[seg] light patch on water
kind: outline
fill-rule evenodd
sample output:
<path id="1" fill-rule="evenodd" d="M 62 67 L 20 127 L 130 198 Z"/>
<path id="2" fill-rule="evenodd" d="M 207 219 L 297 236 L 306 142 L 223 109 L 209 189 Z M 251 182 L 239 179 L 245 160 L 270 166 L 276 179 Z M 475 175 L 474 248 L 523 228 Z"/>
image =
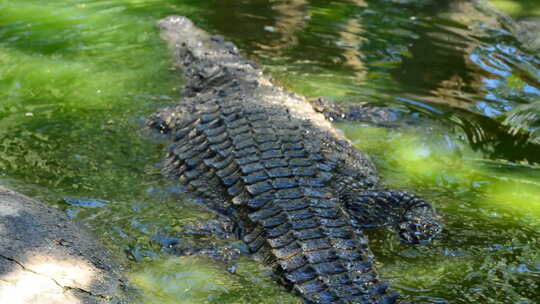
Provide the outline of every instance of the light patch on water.
<path id="1" fill-rule="evenodd" d="M 385 167 L 402 170 L 408 176 L 420 176 L 426 178 L 431 178 L 431 182 L 437 182 L 437 178 L 446 179 L 454 179 L 460 183 L 467 184 L 469 175 L 475 171 L 473 163 L 463 161 L 463 155 L 475 155 L 469 148 L 450 139 L 442 133 L 428 126 L 405 128 L 399 130 L 365 125 L 343 124 L 345 132 L 350 139 L 362 150 L 377 156 L 382 161 L 381 165 Z"/>
<path id="2" fill-rule="evenodd" d="M 213 265 L 207 260 L 190 257 L 180 258 L 174 257 L 171 257 L 160 260 L 156 260 L 145 264 L 130 275 L 130 280 L 144 291 L 144 295 L 143 299 L 144 303 L 182 304 L 201 303 L 208 303 L 213 294 L 226 292 L 232 288 L 234 280 L 231 275 L 224 272 L 217 267 Z"/>
<path id="3" fill-rule="evenodd" d="M 451 189 L 457 192 L 474 194 L 476 199 L 468 202 L 468 206 L 478 208 L 478 215 L 510 220 L 518 224 L 526 224 L 530 227 L 540 227 L 540 186 L 537 169 L 525 166 L 521 167 L 500 162 L 485 162 L 468 147 L 454 138 L 445 137 L 435 132 L 428 127 L 410 128 L 404 128 L 397 131 L 389 129 L 373 127 L 364 125 L 344 124 L 343 128 L 348 137 L 354 140 L 355 144 L 363 150 L 378 156 L 375 160 L 385 179 L 394 187 L 431 187 L 436 189 L 434 194 L 438 191 L 445 193 Z"/>
<path id="4" fill-rule="evenodd" d="M 532 183 L 534 181 L 521 180 L 523 181 L 508 180 L 495 182 L 489 185 L 486 191 L 487 194 L 483 203 L 486 208 L 498 210 L 502 212 L 510 212 L 522 222 L 534 225 L 540 228 L 540 185 Z"/>
<path id="5" fill-rule="evenodd" d="M 237 265 L 235 272 L 231 273 L 226 270 L 227 266 L 204 257 L 192 256 L 170 257 L 159 258 L 144 264 L 137 265 L 129 276 L 130 280 L 143 291 L 142 299 L 144 304 L 160 303 L 165 304 L 189 304 L 198 303 L 219 304 L 223 303 L 246 304 L 256 303 L 267 304 L 299 304 L 300 300 L 275 282 L 270 276 L 270 270 L 263 268 L 257 263 L 252 260 L 244 258 Z"/>
<path id="6" fill-rule="evenodd" d="M 504 12 L 512 16 L 517 17 L 525 15 L 540 15 L 540 5 L 537 1 L 523 0 L 489 0 L 488 2 L 492 4 L 495 8 Z"/>

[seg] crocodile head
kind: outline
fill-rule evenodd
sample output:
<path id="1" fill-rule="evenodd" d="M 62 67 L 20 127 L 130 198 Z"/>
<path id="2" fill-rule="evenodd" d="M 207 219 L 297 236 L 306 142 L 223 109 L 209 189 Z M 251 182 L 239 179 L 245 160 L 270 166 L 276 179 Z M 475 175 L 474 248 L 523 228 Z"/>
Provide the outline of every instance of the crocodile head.
<path id="1" fill-rule="evenodd" d="M 164 40 L 170 43 L 179 43 L 175 45 L 177 46 L 186 45 L 189 41 L 187 40 L 193 40 L 193 38 L 201 29 L 196 28 L 191 20 L 183 16 L 170 16 L 160 20 L 157 24 L 161 34 L 163 36 Z"/>
<path id="2" fill-rule="evenodd" d="M 225 40 L 222 36 L 216 35 L 210 35 L 194 25 L 191 20 L 183 16 L 170 16 L 160 20 L 157 24 L 163 39 L 168 42 L 170 49 L 175 51 L 180 57 L 191 61 L 195 60 L 198 61 L 216 64 L 216 60 L 223 60 L 227 57 L 235 57 L 239 55 L 239 51 L 235 45 Z"/>

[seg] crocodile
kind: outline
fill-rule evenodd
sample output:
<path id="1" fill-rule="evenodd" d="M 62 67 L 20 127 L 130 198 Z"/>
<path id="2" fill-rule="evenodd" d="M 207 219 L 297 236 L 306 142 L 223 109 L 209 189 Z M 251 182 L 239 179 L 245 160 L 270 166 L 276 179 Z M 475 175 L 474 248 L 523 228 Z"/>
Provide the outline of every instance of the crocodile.
<path id="1" fill-rule="evenodd" d="M 184 73 L 183 103 L 160 109 L 148 118 L 148 126 L 160 132 L 172 141 L 163 163 L 163 173 L 208 203 L 208 207 L 231 219 L 237 227 L 237 233 L 250 252 L 272 266 L 279 281 L 296 292 L 307 303 L 404 303 L 403 298 L 378 276 L 365 233 L 366 229 L 384 226 L 392 227 L 405 243 L 420 244 L 428 242 L 441 231 L 439 216 L 427 202 L 414 194 L 384 187 L 370 158 L 356 148 L 319 112 L 304 98 L 273 84 L 271 78 L 264 75 L 260 67 L 243 57 L 234 44 L 217 35 L 211 35 L 195 26 L 188 17 L 170 16 L 158 22 L 162 37 L 167 41 L 176 67 Z"/>

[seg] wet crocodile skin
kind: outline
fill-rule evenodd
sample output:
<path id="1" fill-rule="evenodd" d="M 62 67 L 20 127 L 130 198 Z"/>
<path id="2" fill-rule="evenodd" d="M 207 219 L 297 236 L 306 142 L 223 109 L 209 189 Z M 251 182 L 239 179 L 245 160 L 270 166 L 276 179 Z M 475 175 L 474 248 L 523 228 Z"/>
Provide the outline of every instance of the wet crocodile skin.
<path id="1" fill-rule="evenodd" d="M 403 192 L 382 189 L 374 167 L 368 157 L 356 149 L 302 98 L 273 85 L 256 65 L 242 58 L 235 46 L 219 37 L 209 35 L 194 26 L 189 19 L 182 17 L 169 17 L 159 22 L 163 37 L 168 41 L 177 62 L 185 77 L 184 98 L 180 105 L 160 110 L 149 119 L 149 125 L 174 139 L 164 163 L 164 174 L 177 180 L 199 196 L 222 202 L 219 208 L 241 226 L 241 236 L 251 252 L 263 255 L 268 263 L 274 266 L 283 283 L 297 291 L 308 303 L 399 303 L 399 296 L 387 288 L 388 284 L 380 279 L 373 265 L 373 257 L 362 229 L 369 226 L 394 225 L 406 241 L 416 242 L 416 235 L 424 236 L 422 229 L 427 227 L 433 230 L 428 239 L 439 230 L 437 224 L 430 221 L 432 210 L 424 201 Z M 418 213 L 406 213 L 414 208 Z"/>

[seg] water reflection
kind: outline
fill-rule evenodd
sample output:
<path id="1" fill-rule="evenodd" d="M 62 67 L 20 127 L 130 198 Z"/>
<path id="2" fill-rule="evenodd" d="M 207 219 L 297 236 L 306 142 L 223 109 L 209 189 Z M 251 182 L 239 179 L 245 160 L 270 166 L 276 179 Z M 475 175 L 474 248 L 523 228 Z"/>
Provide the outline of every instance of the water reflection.
<path id="1" fill-rule="evenodd" d="M 363 41 L 365 40 L 362 36 L 364 30 L 360 22 L 356 19 L 349 19 L 345 25 L 343 30 L 340 34 L 340 39 L 339 41 L 344 49 L 343 56 L 345 59 L 345 63 L 354 70 L 354 74 L 358 82 L 359 81 L 363 81 L 365 78 L 367 70 L 366 69 L 364 63 L 361 59 L 363 55 L 360 50 Z"/>
<path id="2" fill-rule="evenodd" d="M 355 18 L 348 19 L 343 27 L 343 31 L 340 32 L 340 37 L 339 42 L 344 49 L 343 55 L 345 58 L 345 63 L 353 69 L 357 81 L 362 81 L 365 79 L 367 71 L 363 60 L 364 54 L 360 51 L 362 46 L 366 39 L 364 36 L 365 31 L 359 19 Z M 363 0 L 348 0 L 359 8 L 364 9 L 369 5 Z"/>
<path id="3" fill-rule="evenodd" d="M 508 25 L 496 14 L 480 10 L 478 2 L 464 1 L 449 1 L 444 4 L 427 7 L 422 15 L 408 17 L 413 21 L 405 26 L 419 35 L 409 41 L 407 55 L 400 57 L 400 63 L 391 73 L 402 89 L 399 96 L 433 105 L 445 114 L 441 118 L 436 112 L 427 113 L 440 119 L 445 118 L 460 127 L 473 147 L 482 151 L 490 158 L 500 158 L 512 161 L 520 161 L 539 162 L 536 134 L 531 132 L 530 128 L 513 128 L 500 124 L 501 117 L 516 106 L 533 103 L 540 95 L 540 60 L 524 48 L 520 48 L 520 43 L 508 32 L 504 30 Z"/>
<path id="4" fill-rule="evenodd" d="M 280 54 L 279 50 L 281 50 L 293 47 L 298 44 L 298 32 L 304 28 L 306 22 L 310 17 L 308 6 L 308 2 L 305 0 L 292 0 L 288 1 L 280 1 L 276 2 L 272 5 L 272 9 L 276 14 L 274 18 L 276 20 L 273 24 L 265 26 L 264 29 L 267 31 L 278 34 L 277 38 L 258 45 L 262 50 L 274 52 L 274 54 Z"/>
<path id="5" fill-rule="evenodd" d="M 463 14 L 469 16 L 474 12 L 469 2 L 459 1 L 451 1 L 431 8 L 424 16 L 411 16 L 411 26 L 418 36 L 409 43 L 407 56 L 401 57 L 401 64 L 391 72 L 394 77 L 403 88 L 406 97 L 426 102 L 444 104 L 455 108 L 468 109 L 474 102 L 474 96 L 479 93 L 481 80 L 475 68 L 467 61 L 468 53 L 478 42 L 469 38 L 470 32 L 467 28 L 457 21 L 456 14 Z"/>
<path id="6" fill-rule="evenodd" d="M 240 48 L 247 52 L 253 52 L 261 56 L 279 56 L 282 50 L 293 47 L 299 43 L 298 34 L 305 26 L 310 17 L 309 3 L 305 0 L 271 1 L 250 1 L 246 0 L 240 1 L 224 0 L 226 1 L 208 1 L 200 5 L 208 7 L 208 9 L 201 12 L 203 16 L 201 22 L 207 24 L 211 31 L 221 33 L 238 44 Z M 222 13 L 227 10 L 227 14 Z"/>
<path id="7" fill-rule="evenodd" d="M 515 135 L 520 133 L 525 132 L 530 135 L 528 141 L 535 145 L 540 145 L 540 100 L 530 104 L 520 105 L 516 107 L 507 114 L 502 124 L 509 127 L 509 133 Z"/>

